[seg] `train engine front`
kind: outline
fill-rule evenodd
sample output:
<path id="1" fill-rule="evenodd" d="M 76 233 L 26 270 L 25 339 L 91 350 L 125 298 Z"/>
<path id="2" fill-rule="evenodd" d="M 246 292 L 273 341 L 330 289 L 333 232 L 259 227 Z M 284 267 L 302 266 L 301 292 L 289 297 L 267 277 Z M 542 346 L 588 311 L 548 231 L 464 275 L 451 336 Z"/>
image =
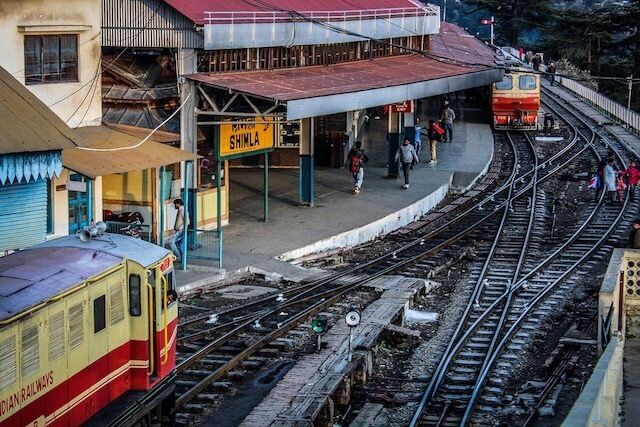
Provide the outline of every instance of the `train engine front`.
<path id="1" fill-rule="evenodd" d="M 492 84 L 492 105 L 493 123 L 495 129 L 523 130 L 534 130 L 538 128 L 538 114 L 540 107 L 540 76 L 532 71 L 520 69 L 506 70 L 502 81 Z"/>

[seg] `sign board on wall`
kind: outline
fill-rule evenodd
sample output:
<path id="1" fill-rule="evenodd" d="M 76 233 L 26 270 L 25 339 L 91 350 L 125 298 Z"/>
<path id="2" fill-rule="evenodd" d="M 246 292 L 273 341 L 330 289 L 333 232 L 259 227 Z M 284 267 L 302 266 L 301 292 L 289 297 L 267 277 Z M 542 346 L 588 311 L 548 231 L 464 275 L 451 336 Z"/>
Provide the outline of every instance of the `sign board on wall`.
<path id="1" fill-rule="evenodd" d="M 274 146 L 274 125 L 271 123 L 264 123 L 265 119 L 258 122 L 251 120 L 241 121 L 237 121 L 232 124 L 224 124 L 220 125 L 219 151 L 218 156 L 222 159 L 247 156 L 262 153 L 273 150 Z"/>
<path id="2" fill-rule="evenodd" d="M 394 113 L 404 113 L 411 112 L 412 110 L 412 102 L 410 101 L 403 101 L 402 103 L 392 104 L 391 107 L 391 112 Z"/>

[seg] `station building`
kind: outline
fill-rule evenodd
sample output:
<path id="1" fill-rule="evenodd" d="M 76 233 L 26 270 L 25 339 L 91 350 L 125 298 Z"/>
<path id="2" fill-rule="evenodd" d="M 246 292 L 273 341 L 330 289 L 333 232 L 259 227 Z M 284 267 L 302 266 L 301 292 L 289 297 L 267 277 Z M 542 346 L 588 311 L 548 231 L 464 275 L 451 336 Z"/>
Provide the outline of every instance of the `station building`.
<path id="1" fill-rule="evenodd" d="M 0 20 L 2 57 L 0 64 L 0 227 L 3 231 L 0 240 L 0 256 L 45 240 L 77 232 L 91 223 L 102 219 L 103 206 L 112 198 L 119 201 L 133 198 L 136 206 L 149 206 L 146 222 L 151 225 L 149 235 L 158 235 L 152 228 L 159 223 L 159 209 L 153 209 L 159 197 L 156 171 L 160 166 L 194 159 L 194 154 L 163 144 L 167 139 L 180 140 L 178 135 L 155 134 L 138 147 L 131 148 L 151 132 L 128 128 L 103 126 L 101 94 L 101 71 L 106 65 L 101 58 L 101 24 L 99 0 L 54 0 L 46 2 L 25 0 L 2 2 Z M 131 188 L 121 185 L 122 177 L 130 173 L 138 178 L 138 188 L 143 197 L 129 197 Z"/>
<path id="2" fill-rule="evenodd" d="M 268 193 L 268 169 L 274 167 L 297 169 L 299 174 L 298 199 L 300 205 L 314 206 L 314 171 L 316 167 L 344 168 L 348 151 L 360 137 L 362 127 L 369 116 L 379 113 L 387 123 L 387 138 L 383 141 L 368 141 L 367 150 L 384 153 L 380 162 L 386 163 L 405 133 L 412 132 L 417 100 L 488 85 L 501 79 L 502 73 L 490 48 L 455 25 L 441 22 L 439 7 L 412 0 L 341 1 L 309 1 L 276 0 L 265 2 L 206 0 L 195 1 L 179 0 L 103 0 L 102 43 L 106 55 L 117 56 L 118 50 L 131 45 L 131 61 L 147 61 L 165 56 L 179 77 L 175 97 L 181 106 L 180 121 L 172 125 L 180 130 L 180 148 L 201 156 L 189 174 L 189 204 L 194 228 L 202 231 L 220 228 L 229 221 L 229 180 L 231 174 L 242 174 L 242 168 L 265 168 L 264 189 Z M 185 166 L 164 173 L 171 181 L 174 196 L 184 184 Z M 138 118 L 146 106 L 139 106 L 136 115 L 130 103 L 120 117 Z M 126 103 L 109 98 L 110 106 L 114 111 Z M 126 79 L 121 77 L 114 82 L 122 85 Z M 170 221 L 165 224 L 166 231 L 172 227 Z M 168 199 L 164 209 L 171 209 Z"/>

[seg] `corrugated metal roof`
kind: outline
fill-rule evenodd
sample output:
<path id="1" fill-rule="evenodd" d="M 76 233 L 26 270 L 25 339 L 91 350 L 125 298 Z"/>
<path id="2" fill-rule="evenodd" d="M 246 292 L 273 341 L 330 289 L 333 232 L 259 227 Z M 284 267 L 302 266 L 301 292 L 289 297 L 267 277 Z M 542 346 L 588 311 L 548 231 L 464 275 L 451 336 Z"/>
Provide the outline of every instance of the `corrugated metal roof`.
<path id="1" fill-rule="evenodd" d="M 457 61 L 460 64 L 496 66 L 496 56 L 492 49 L 486 45 L 481 41 L 453 23 L 441 22 L 440 33 L 430 36 L 429 53 L 435 58 L 445 58 L 453 61 Z"/>
<path id="2" fill-rule="evenodd" d="M 177 11 L 163 0 L 102 0 L 102 26 L 101 30 L 103 46 L 122 47 L 167 48 L 203 48 L 203 35 L 195 27 L 190 19 Z"/>
<path id="3" fill-rule="evenodd" d="M 52 111 L 39 99 L 2 67 L 0 67 L 0 154 L 45 151 L 57 150 L 74 147 L 81 144 L 79 137 Z"/>
<path id="4" fill-rule="evenodd" d="M 188 160 L 194 160 L 197 155 L 156 141 L 168 140 L 165 132 L 158 136 L 153 136 L 142 145 L 133 149 L 114 151 L 89 151 L 78 148 L 67 149 L 63 150 L 62 158 L 64 166 L 91 178 L 108 175 L 152 168 Z M 133 146 L 139 143 L 151 130 L 136 130 L 129 127 L 125 128 L 104 125 L 79 128 L 75 130 L 87 141 L 86 146 L 92 148 L 116 148 Z M 171 136 L 172 140 L 180 138 Z M 137 132 L 144 133 L 139 136 Z"/>
<path id="5" fill-rule="evenodd" d="M 331 65 L 247 72 L 213 73 L 200 73 L 187 76 L 188 78 L 216 88 L 254 95 L 287 103 L 287 119 L 293 119 L 322 115 L 430 96 L 487 84 L 501 79 L 502 71 L 496 68 L 496 56 L 491 49 L 455 25 L 448 24 L 442 33 L 431 38 L 431 50 L 424 55 L 416 54 L 379 58 Z"/>
<path id="6" fill-rule="evenodd" d="M 190 79 L 205 83 L 211 86 L 255 95 L 283 102 L 294 100 L 340 94 L 407 84 L 480 71 L 495 66 L 495 53 L 480 41 L 455 25 L 444 23 L 440 34 L 431 36 L 430 49 L 426 56 L 412 54 L 350 62 L 327 66 L 318 66 L 271 70 L 219 73 L 198 73 L 186 76 Z"/>
<path id="7" fill-rule="evenodd" d="M 203 23 L 206 12 L 259 12 L 281 10 L 293 10 L 301 12 L 359 11 L 364 10 L 388 10 L 404 8 L 425 9 L 425 5 L 418 1 L 406 0 L 291 0 L 267 0 L 264 7 L 258 2 L 252 2 L 240 0 L 202 0 L 198 1 L 188 0 L 164 0 L 181 13 L 197 23 Z"/>

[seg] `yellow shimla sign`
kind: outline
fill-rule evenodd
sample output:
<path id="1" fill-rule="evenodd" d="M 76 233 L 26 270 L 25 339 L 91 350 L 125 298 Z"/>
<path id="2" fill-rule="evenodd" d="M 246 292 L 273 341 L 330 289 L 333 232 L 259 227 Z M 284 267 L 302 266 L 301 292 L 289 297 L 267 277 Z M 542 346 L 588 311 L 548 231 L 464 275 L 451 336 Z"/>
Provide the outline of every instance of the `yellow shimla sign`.
<path id="1" fill-rule="evenodd" d="M 243 154 L 249 154 L 253 152 L 262 151 L 273 149 L 274 145 L 274 125 L 270 123 L 257 123 L 254 121 L 248 121 L 244 122 L 237 122 L 234 124 L 226 124 L 220 125 L 220 146 L 219 155 L 221 158 Z"/>

